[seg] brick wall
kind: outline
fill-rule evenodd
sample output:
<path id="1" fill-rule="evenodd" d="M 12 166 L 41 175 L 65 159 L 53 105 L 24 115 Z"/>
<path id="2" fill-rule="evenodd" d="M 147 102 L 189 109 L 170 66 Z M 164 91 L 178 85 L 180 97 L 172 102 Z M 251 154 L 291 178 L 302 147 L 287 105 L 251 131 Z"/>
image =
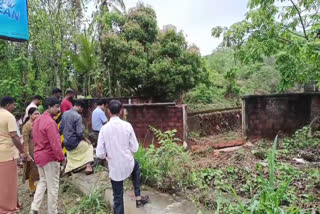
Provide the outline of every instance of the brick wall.
<path id="1" fill-rule="evenodd" d="M 312 118 L 319 117 L 320 115 L 320 96 L 313 96 L 313 98 L 311 104 L 311 116 Z"/>
<path id="2" fill-rule="evenodd" d="M 127 111 L 127 120 L 132 124 L 135 131 L 138 139 L 145 146 L 150 145 L 153 141 L 156 142 L 153 134 L 149 127 L 152 126 L 163 131 L 177 129 L 177 137 L 182 140 L 186 139 L 185 138 L 184 122 L 183 111 L 185 111 L 185 106 L 181 105 L 169 104 L 141 104 L 139 105 L 129 105 L 125 107 Z"/>
<path id="3" fill-rule="evenodd" d="M 222 132 L 227 131 L 239 129 L 241 129 L 241 110 L 239 109 L 235 109 L 233 110 L 222 110 L 218 112 L 209 113 L 194 115 L 188 115 L 188 127 L 189 131 L 192 131 L 199 132 L 201 136 L 205 136 L 222 133 Z"/>
<path id="4" fill-rule="evenodd" d="M 120 100 L 124 103 L 125 113 L 123 116 L 124 119 L 131 123 L 135 131 L 137 137 L 139 141 L 145 146 L 150 145 L 153 141 L 157 144 L 155 140 L 152 132 L 148 126 L 152 126 L 163 131 L 175 129 L 177 130 L 177 137 L 182 140 L 186 140 L 186 128 L 184 123 L 185 117 L 185 105 L 177 105 L 174 103 L 144 103 L 143 104 L 144 100 L 138 99 L 135 100 L 131 99 L 131 105 L 126 99 Z M 95 108 L 97 99 L 83 99 L 86 103 L 86 107 L 83 113 L 83 121 L 86 128 L 90 131 L 92 130 L 91 125 L 91 120 L 92 112 Z M 107 117 L 110 118 L 110 115 L 107 115 L 107 110 L 106 112 Z M 108 102 L 111 99 L 107 99 Z"/>
<path id="5" fill-rule="evenodd" d="M 90 131 L 92 130 L 91 121 L 92 113 L 95 108 L 96 108 L 97 104 L 96 104 L 99 99 L 80 99 L 78 100 L 82 100 L 86 103 L 86 107 L 82 115 L 83 117 L 83 121 L 86 128 Z M 122 97 L 120 98 L 103 98 L 101 99 L 105 100 L 107 104 L 110 100 L 115 99 L 116 99 L 122 102 L 120 103 L 127 104 L 132 104 L 147 103 L 151 101 L 147 98 L 131 97 Z M 107 116 L 107 110 L 105 113 L 106 113 Z"/>
<path id="6" fill-rule="evenodd" d="M 250 96 L 243 97 L 243 131 L 246 136 L 259 136 L 267 138 L 274 138 L 277 134 L 280 131 L 287 134 L 293 134 L 298 129 L 308 124 L 314 116 L 320 113 L 320 93 L 301 93 L 299 94 L 284 94 L 272 95 Z"/>

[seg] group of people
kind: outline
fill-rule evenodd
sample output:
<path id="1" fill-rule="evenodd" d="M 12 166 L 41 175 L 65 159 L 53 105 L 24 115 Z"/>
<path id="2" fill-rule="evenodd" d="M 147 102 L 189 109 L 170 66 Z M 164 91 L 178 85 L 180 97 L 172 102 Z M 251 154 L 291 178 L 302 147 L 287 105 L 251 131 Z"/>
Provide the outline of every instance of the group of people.
<path id="1" fill-rule="evenodd" d="M 21 208 L 18 198 L 18 185 L 17 162 L 19 157 L 24 160 L 23 180 L 29 182 L 30 195 L 34 197 L 30 213 L 34 214 L 38 213 L 45 193 L 48 195 L 48 214 L 58 214 L 58 205 L 57 207 L 60 174 L 62 168 L 66 175 L 83 170 L 88 175 L 93 173 L 93 158 L 94 150 L 92 144 L 85 135 L 81 115 L 86 106 L 83 100 L 74 100 L 75 94 L 74 90 L 67 90 L 64 98 L 60 104 L 62 90 L 54 89 L 51 97 L 45 100 L 44 112 L 39 108 L 42 98 L 35 95 L 26 109 L 26 113 L 23 119 L 22 133 L 23 139 L 23 145 L 18 135 L 18 127 L 13 113 L 16 107 L 15 99 L 6 95 L 0 99 L 0 214 L 19 212 Z M 114 214 L 124 214 L 123 193 L 123 181 L 129 177 L 132 177 L 136 199 L 136 206 L 140 207 L 149 201 L 148 196 L 141 196 L 140 190 L 141 178 L 139 164 L 135 161 L 133 153 L 137 152 L 139 145 L 131 124 L 119 118 L 123 113 L 122 103 L 117 100 L 110 101 L 107 109 L 105 100 L 98 100 L 96 109 L 92 112 L 92 129 L 97 141 L 96 156 L 107 160 L 114 198 Z M 110 118 L 109 122 L 105 113 L 106 109 Z"/>

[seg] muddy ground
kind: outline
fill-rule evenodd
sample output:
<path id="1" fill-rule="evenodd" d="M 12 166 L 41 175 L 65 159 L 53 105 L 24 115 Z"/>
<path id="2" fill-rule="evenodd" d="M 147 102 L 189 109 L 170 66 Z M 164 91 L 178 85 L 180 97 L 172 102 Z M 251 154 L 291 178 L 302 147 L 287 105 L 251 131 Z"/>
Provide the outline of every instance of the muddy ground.
<path id="1" fill-rule="evenodd" d="M 59 214 L 63 214 L 70 213 L 70 210 L 75 206 L 79 204 L 83 196 L 79 191 L 78 191 L 69 183 L 68 178 L 61 178 L 60 181 L 59 197 L 58 206 L 58 210 Z M 22 175 L 23 169 L 19 167 L 18 171 L 19 177 L 19 200 L 23 205 L 23 209 L 18 213 L 25 214 L 29 214 L 31 205 L 33 199 L 34 198 L 29 195 L 28 182 L 24 183 L 22 181 Z M 42 203 L 39 214 L 43 214 L 47 213 L 47 194 L 43 199 Z"/>
<path id="2" fill-rule="evenodd" d="M 221 134 L 198 138 L 192 140 L 192 148 L 193 160 L 196 165 L 201 168 L 213 168 L 226 166 L 235 164 L 245 166 L 251 166 L 256 164 L 259 160 L 254 156 L 250 152 L 254 146 L 254 144 L 260 139 L 249 140 L 251 141 L 245 139 L 240 131 L 232 131 Z"/>
<path id="3" fill-rule="evenodd" d="M 192 139 L 192 155 L 193 161 L 198 168 L 206 169 L 208 168 L 222 170 L 221 182 L 217 184 L 217 176 L 212 181 L 212 187 L 214 191 L 222 186 L 232 185 L 239 195 L 249 199 L 258 189 L 257 178 L 263 174 L 268 179 L 268 155 L 274 141 L 259 139 L 248 139 L 244 138 L 240 130 L 223 133 L 218 135 Z M 281 183 L 291 175 L 293 181 L 290 183 L 291 191 L 288 195 L 293 194 L 295 195 L 289 203 L 295 203 L 300 207 L 306 209 L 320 208 L 320 160 L 320 152 L 319 148 L 311 152 L 307 150 L 297 150 L 293 152 L 281 148 L 282 138 L 278 143 L 276 176 L 277 182 Z M 243 190 L 249 183 L 252 187 Z M 312 155 L 305 156 L 306 152 Z M 222 192 L 226 191 L 222 187 Z M 213 203 L 213 201 L 208 201 L 208 203 Z M 252 193 L 248 193 L 249 189 Z M 257 188 L 252 186 L 257 185 Z"/>

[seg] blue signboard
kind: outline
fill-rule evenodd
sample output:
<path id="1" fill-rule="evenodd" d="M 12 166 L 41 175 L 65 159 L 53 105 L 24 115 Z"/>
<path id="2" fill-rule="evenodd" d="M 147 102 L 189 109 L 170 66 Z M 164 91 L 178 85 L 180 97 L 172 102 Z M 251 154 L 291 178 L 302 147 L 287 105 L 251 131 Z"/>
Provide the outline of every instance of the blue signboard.
<path id="1" fill-rule="evenodd" d="M 28 40 L 29 38 L 28 19 L 27 4 L 27 0 L 0 0 L 0 37 L 12 40 Z"/>

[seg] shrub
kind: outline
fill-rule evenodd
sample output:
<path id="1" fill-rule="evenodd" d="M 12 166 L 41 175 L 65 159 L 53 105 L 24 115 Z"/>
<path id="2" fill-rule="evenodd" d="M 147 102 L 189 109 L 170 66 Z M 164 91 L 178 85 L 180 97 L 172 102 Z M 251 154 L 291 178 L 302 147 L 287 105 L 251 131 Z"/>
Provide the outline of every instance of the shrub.
<path id="1" fill-rule="evenodd" d="M 179 139 L 175 138 L 176 130 L 162 132 L 152 127 L 150 128 L 154 133 L 161 147 L 157 148 L 156 149 L 153 143 L 149 148 L 143 149 L 145 148 L 140 147 L 138 151 L 135 155 L 136 161 L 140 164 L 143 182 L 152 186 L 156 186 L 158 189 L 169 190 L 174 190 L 183 186 L 188 182 L 187 178 L 191 168 L 191 159 L 189 153 L 185 150 L 183 146 L 178 144 Z"/>
<path id="2" fill-rule="evenodd" d="M 285 138 L 282 145 L 284 148 L 291 149 L 299 149 L 314 148 L 320 145 L 320 140 L 317 136 L 317 132 L 313 133 L 312 134 L 312 129 L 310 126 L 306 126 L 301 129 L 297 130 L 292 138 Z"/>
<path id="3" fill-rule="evenodd" d="M 101 214 L 112 213 L 110 205 L 104 199 L 104 189 L 102 188 L 100 189 L 96 189 L 86 196 L 81 200 L 80 204 L 72 208 L 69 213 L 72 214 L 92 213 Z"/>

